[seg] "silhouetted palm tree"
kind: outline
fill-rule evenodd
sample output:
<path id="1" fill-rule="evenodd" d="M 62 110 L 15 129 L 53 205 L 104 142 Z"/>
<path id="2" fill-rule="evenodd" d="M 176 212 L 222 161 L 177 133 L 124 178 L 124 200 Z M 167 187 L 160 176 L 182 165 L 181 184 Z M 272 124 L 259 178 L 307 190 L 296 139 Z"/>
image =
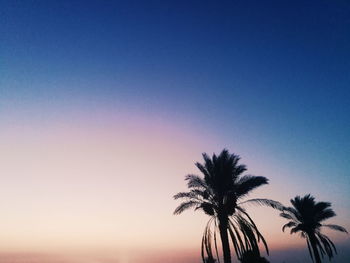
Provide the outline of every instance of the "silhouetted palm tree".
<path id="1" fill-rule="evenodd" d="M 320 263 L 325 253 L 330 259 L 334 256 L 333 252 L 337 253 L 336 248 L 332 241 L 325 235 L 321 233 L 321 227 L 327 227 L 334 230 L 347 233 L 346 229 L 338 225 L 328 224 L 321 224 L 325 220 L 333 217 L 337 214 L 330 208 L 332 203 L 326 202 L 315 202 L 315 198 L 309 194 L 302 197 L 298 196 L 290 200 L 293 206 L 285 208 L 284 209 L 280 216 L 289 220 L 291 220 L 282 227 L 283 232 L 287 228 L 291 228 L 290 234 L 299 232 L 303 238 L 306 238 L 308 249 L 313 262 Z"/>
<path id="2" fill-rule="evenodd" d="M 204 178 L 194 175 L 187 175 L 185 179 L 188 183 L 189 192 L 180 192 L 173 197 L 176 199 L 186 199 L 175 209 L 174 214 L 180 214 L 185 210 L 191 208 L 203 210 L 203 212 L 211 217 L 205 228 L 202 240 L 202 258 L 204 263 L 206 258 L 214 259 L 212 251 L 212 241 L 214 241 L 217 261 L 219 262 L 216 232 L 219 232 L 222 244 L 223 255 L 225 263 L 231 263 L 230 238 L 238 258 L 242 256 L 244 252 L 251 250 L 259 252 L 258 241 L 262 241 L 268 254 L 268 247 L 264 238 L 259 231 L 252 219 L 241 205 L 240 200 L 245 197 L 254 189 L 269 182 L 266 177 L 247 175 L 241 176 L 246 170 L 246 166 L 238 163 L 240 159 L 236 154 L 230 154 L 225 148 L 217 157 L 214 153 L 211 159 L 207 154 L 203 154 L 204 164 L 198 163 L 195 164 L 204 176 Z M 281 204 L 275 201 L 267 199 L 252 199 L 244 202 L 248 202 L 261 205 L 267 205 L 276 208 L 282 208 Z"/>

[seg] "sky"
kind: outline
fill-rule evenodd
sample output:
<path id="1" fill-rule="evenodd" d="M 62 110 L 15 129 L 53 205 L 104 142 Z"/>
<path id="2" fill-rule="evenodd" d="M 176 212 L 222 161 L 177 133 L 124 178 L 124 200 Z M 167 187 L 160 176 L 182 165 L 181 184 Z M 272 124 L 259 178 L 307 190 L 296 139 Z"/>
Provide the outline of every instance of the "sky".
<path id="1" fill-rule="evenodd" d="M 178 203 L 171 198 L 177 192 L 186 190 L 184 175 L 197 172 L 194 162 L 201 161 L 201 153 L 219 153 L 223 148 L 240 155 L 250 174 L 266 176 L 271 182 L 253 192 L 251 197 L 263 197 L 278 200 L 287 205 L 292 197 L 311 193 L 319 201 L 330 201 L 338 216 L 329 221 L 350 229 L 350 124 L 350 3 L 344 0 L 328 1 L 115 1 L 0 1 L 0 262 L 44 262 L 77 263 L 200 262 L 200 240 L 207 218 L 199 212 L 189 211 L 179 216 L 171 215 Z M 303 239 L 280 231 L 284 222 L 276 211 L 266 208 L 248 207 L 249 211 L 269 243 L 273 262 L 304 262 L 309 259 Z M 339 256 L 332 262 L 348 262 L 350 243 L 349 235 L 328 232 L 339 248 Z"/>

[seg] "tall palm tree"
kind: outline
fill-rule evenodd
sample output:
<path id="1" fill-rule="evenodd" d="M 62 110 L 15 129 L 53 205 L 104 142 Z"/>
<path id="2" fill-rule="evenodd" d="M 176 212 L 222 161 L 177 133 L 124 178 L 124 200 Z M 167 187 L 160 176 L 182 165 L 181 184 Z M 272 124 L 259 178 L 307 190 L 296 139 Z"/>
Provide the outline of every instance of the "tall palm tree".
<path id="1" fill-rule="evenodd" d="M 224 263 L 231 263 L 230 238 L 238 259 L 247 251 L 255 251 L 259 254 L 259 249 L 258 242 L 261 240 L 268 254 L 268 247 L 264 238 L 251 218 L 243 207 L 240 201 L 250 193 L 253 189 L 268 183 L 268 179 L 262 176 L 242 175 L 247 169 L 245 165 L 238 164 L 240 157 L 234 154 L 230 154 L 225 148 L 218 156 L 214 154 L 211 159 L 207 154 L 203 154 L 204 163 L 196 163 L 197 167 L 204 176 L 204 178 L 196 175 L 187 175 L 185 179 L 188 183 L 189 192 L 181 192 L 175 195 L 173 199 L 185 199 L 175 210 L 173 214 L 180 214 L 185 210 L 191 208 L 204 211 L 210 218 L 205 228 L 202 240 L 202 247 L 201 251 L 203 262 L 208 259 L 215 260 L 212 250 L 212 242 L 215 246 L 216 256 L 217 261 L 220 262 L 217 243 L 217 232 L 219 233 L 222 245 Z M 276 201 L 265 199 L 252 199 L 244 202 L 270 206 L 276 208 L 282 207 L 282 205 Z"/>
<path id="2" fill-rule="evenodd" d="M 291 228 L 290 232 L 291 234 L 299 232 L 302 238 L 306 238 L 308 248 L 312 262 L 320 263 L 325 253 L 330 259 L 334 256 L 334 252 L 337 253 L 336 248 L 332 241 L 325 235 L 321 233 L 322 226 L 338 231 L 347 233 L 346 229 L 338 225 L 330 224 L 321 224 L 325 220 L 333 217 L 337 214 L 330 208 L 332 203 L 326 202 L 316 202 L 314 197 L 309 194 L 303 197 L 297 196 L 293 199 L 289 200 L 294 207 L 286 207 L 280 216 L 289 220 L 291 220 L 282 227 L 283 232 L 287 228 Z"/>

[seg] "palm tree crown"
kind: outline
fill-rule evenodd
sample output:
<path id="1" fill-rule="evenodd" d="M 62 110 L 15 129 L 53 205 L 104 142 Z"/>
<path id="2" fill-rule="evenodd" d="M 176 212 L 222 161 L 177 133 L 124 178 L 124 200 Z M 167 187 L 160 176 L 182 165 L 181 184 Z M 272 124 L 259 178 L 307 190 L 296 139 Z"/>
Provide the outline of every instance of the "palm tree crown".
<path id="1" fill-rule="evenodd" d="M 334 256 L 334 252 L 337 253 L 335 246 L 331 240 L 325 235 L 321 233 L 322 227 L 327 227 L 334 230 L 347 233 L 346 229 L 338 225 L 330 224 L 323 224 L 322 222 L 335 216 L 335 212 L 330 208 L 332 203 L 326 202 L 316 202 L 314 197 L 309 194 L 302 197 L 298 196 L 291 200 L 293 207 L 288 207 L 284 209 L 280 216 L 289 220 L 291 220 L 282 227 L 283 232 L 287 228 L 291 228 L 290 233 L 300 233 L 301 237 L 306 238 L 310 256 L 314 262 L 321 263 L 321 257 L 327 255 L 330 259 Z"/>
<path id="2" fill-rule="evenodd" d="M 224 262 L 227 263 L 231 262 L 230 246 L 229 238 L 230 238 L 238 259 L 247 251 L 255 251 L 259 253 L 258 241 L 262 241 L 268 253 L 268 248 L 266 242 L 253 221 L 246 211 L 242 206 L 241 200 L 249 194 L 254 189 L 260 186 L 268 183 L 268 179 L 262 176 L 242 175 L 247 169 L 245 165 L 239 164 L 239 156 L 229 153 L 225 148 L 218 156 L 214 154 L 211 159 L 207 154 L 203 154 L 204 163 L 196 163 L 197 167 L 204 176 L 204 178 L 196 175 L 187 175 L 185 179 L 188 183 L 189 192 L 180 192 L 173 197 L 176 199 L 185 199 L 175 210 L 173 214 L 180 214 L 185 210 L 191 208 L 202 211 L 211 217 L 206 226 L 202 240 L 202 256 L 203 260 L 215 260 L 212 250 L 212 240 L 215 246 L 216 258 L 219 262 L 216 233 L 219 232 L 222 244 Z M 252 199 L 244 202 L 267 205 L 276 208 L 282 207 L 278 202 L 266 199 Z"/>

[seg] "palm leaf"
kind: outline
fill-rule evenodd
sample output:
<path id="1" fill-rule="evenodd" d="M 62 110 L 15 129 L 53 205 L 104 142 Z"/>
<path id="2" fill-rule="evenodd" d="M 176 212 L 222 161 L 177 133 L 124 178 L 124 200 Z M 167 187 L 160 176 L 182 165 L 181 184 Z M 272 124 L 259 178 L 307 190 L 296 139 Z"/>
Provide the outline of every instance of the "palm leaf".
<path id="1" fill-rule="evenodd" d="M 311 245 L 308 237 L 307 240 L 307 245 L 310 256 L 313 262 L 314 262 L 314 259 L 313 254 L 311 249 Z"/>
<path id="2" fill-rule="evenodd" d="M 254 199 L 250 199 L 240 203 L 238 205 L 250 204 L 255 205 L 266 206 L 271 207 L 278 210 L 283 211 L 285 208 L 280 202 L 269 199 L 262 199 L 256 198 Z"/>
<path id="3" fill-rule="evenodd" d="M 298 233 L 297 232 L 301 231 L 301 229 L 299 225 L 296 226 L 292 228 L 291 227 L 290 234 Z"/>
<path id="4" fill-rule="evenodd" d="M 235 192 L 238 197 L 240 197 L 246 195 L 251 191 L 256 188 L 265 184 L 268 184 L 268 180 L 266 177 L 260 176 L 245 175 L 236 181 L 236 190 Z"/>
<path id="5" fill-rule="evenodd" d="M 191 191 L 192 192 L 180 192 L 173 196 L 173 197 L 175 200 L 178 199 L 182 198 L 195 199 L 199 199 L 198 194 L 195 193 Z"/>
<path id="6" fill-rule="evenodd" d="M 208 222 L 205 228 L 202 239 L 201 253 L 203 262 L 205 262 L 205 261 L 206 258 L 205 253 L 209 259 L 213 259 L 212 249 L 211 240 L 211 233 L 210 229 L 213 218 L 211 218 Z"/>
<path id="7" fill-rule="evenodd" d="M 200 177 L 196 175 L 190 174 L 186 176 L 185 179 L 186 180 L 188 181 L 188 188 L 202 188 L 206 189 L 207 187 L 207 186 L 204 180 Z"/>
<path id="8" fill-rule="evenodd" d="M 217 241 L 216 234 L 217 226 L 216 219 L 214 219 L 215 228 L 213 232 L 214 234 L 214 242 L 216 255 L 218 262 L 219 263 L 220 263 L 220 259 L 218 251 Z"/>
<path id="9" fill-rule="evenodd" d="M 258 242 L 259 241 L 261 240 L 263 243 L 266 251 L 269 256 L 269 250 L 265 239 L 261 233 L 259 231 L 256 225 L 252 219 L 249 215 L 248 213 L 247 213 L 243 210 L 239 208 L 238 208 L 249 220 L 251 225 L 252 225 L 258 238 Z"/>
<path id="10" fill-rule="evenodd" d="M 282 227 L 282 231 L 284 232 L 285 228 L 295 227 L 296 225 L 296 223 L 292 221 L 290 222 L 289 222 Z"/>
<path id="11" fill-rule="evenodd" d="M 324 224 L 321 226 L 326 227 L 327 227 L 333 230 L 339 231 L 342 232 L 348 233 L 346 229 L 343 227 L 338 225 L 330 224 Z"/>
<path id="12" fill-rule="evenodd" d="M 196 201 L 187 201 L 182 203 L 177 207 L 173 213 L 173 214 L 178 215 L 176 214 L 180 214 L 184 211 L 190 208 L 200 205 L 200 203 Z"/>
<path id="13" fill-rule="evenodd" d="M 333 217 L 336 216 L 335 212 L 331 209 L 329 208 L 319 212 L 316 216 L 316 220 L 319 222 L 320 222 Z"/>
<path id="14" fill-rule="evenodd" d="M 281 215 L 280 216 L 286 219 L 296 221 L 298 220 L 295 220 L 295 218 L 292 214 L 284 212 L 283 212 L 279 214 Z"/>
<path id="15" fill-rule="evenodd" d="M 230 219 L 229 221 L 229 226 L 228 228 L 229 232 L 232 242 L 233 245 L 237 256 L 240 258 L 244 251 L 244 245 L 239 232 L 234 224 Z"/>

